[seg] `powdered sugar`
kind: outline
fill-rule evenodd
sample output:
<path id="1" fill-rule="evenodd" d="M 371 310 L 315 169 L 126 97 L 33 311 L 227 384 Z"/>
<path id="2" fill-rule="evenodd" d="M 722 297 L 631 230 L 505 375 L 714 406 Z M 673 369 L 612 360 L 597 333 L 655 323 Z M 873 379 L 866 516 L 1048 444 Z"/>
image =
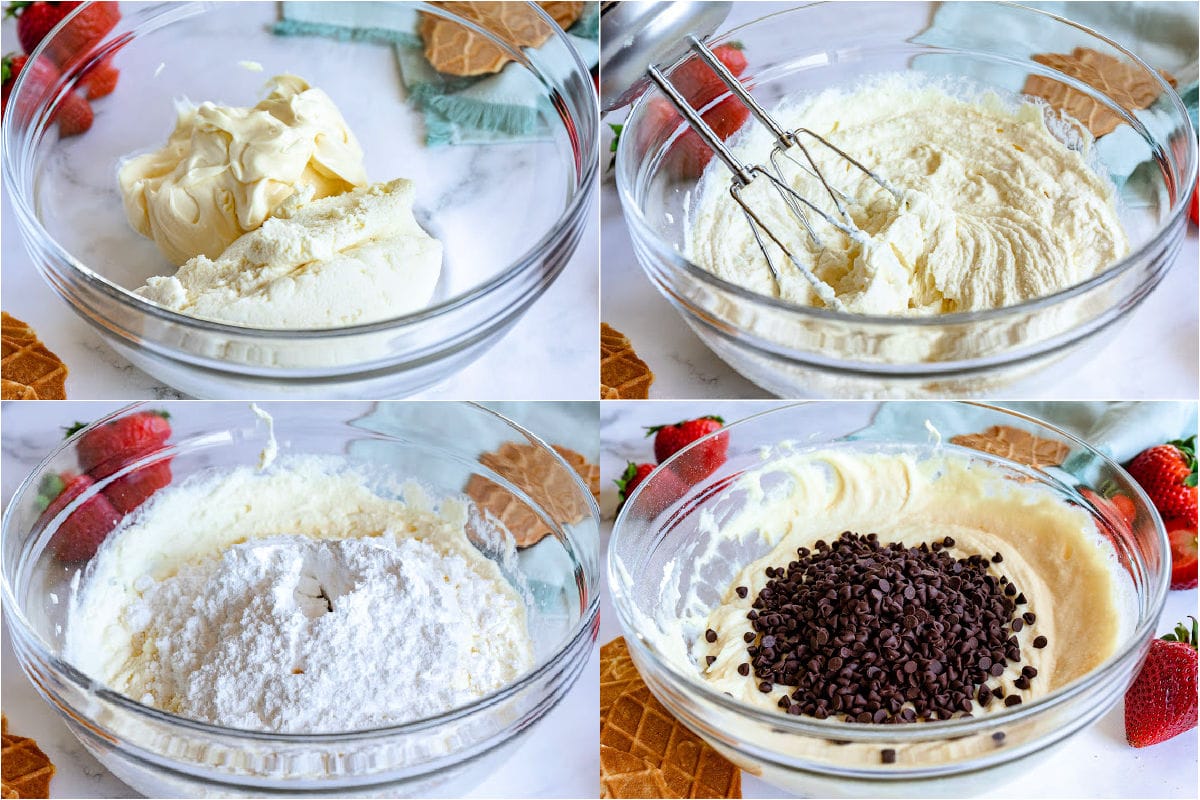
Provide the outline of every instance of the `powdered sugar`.
<path id="1" fill-rule="evenodd" d="M 411 539 L 359 539 L 327 541 L 287 535 L 235 546 L 216 558 L 184 567 L 175 576 L 147 587 L 141 599 L 126 609 L 127 624 L 135 637 L 143 637 L 143 667 L 134 674 L 128 693 L 144 702 L 175 713 L 229 727 L 294 732 L 349 730 L 397 723 L 428 716 L 459 706 L 509 683 L 532 662 L 522 609 L 511 592 L 500 592 L 494 581 L 479 574 L 460 556 L 442 554 L 426 543 Z"/>

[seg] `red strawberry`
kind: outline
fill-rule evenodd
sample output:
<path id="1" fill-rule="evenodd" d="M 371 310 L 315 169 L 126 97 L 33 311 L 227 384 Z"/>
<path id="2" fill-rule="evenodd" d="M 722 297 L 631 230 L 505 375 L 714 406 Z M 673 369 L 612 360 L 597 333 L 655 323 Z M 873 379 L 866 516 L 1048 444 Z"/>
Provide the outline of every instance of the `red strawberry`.
<path id="1" fill-rule="evenodd" d="M 126 464 L 162 449 L 171 433 L 168 413 L 161 411 L 143 411 L 113 420 L 86 432 L 75 445 L 81 467 L 95 480 L 100 480 L 118 471 Z M 171 483 L 170 458 L 162 458 L 117 479 L 104 489 L 104 494 L 119 512 L 128 513 L 137 508 L 156 491 Z M 71 436 L 83 427 L 83 423 L 78 423 L 66 432 Z"/>
<path id="2" fill-rule="evenodd" d="M 24 53 L 31 53 L 46 36 L 78 3 L 55 2 L 30 2 L 19 0 L 8 4 L 6 16 L 17 18 L 17 34 Z"/>
<path id="3" fill-rule="evenodd" d="M 105 495 L 99 494 L 88 500 L 70 514 L 54 534 L 51 545 L 59 558 L 65 561 L 81 561 L 90 559 L 107 536 L 119 523 L 121 516 Z M 89 477 L 68 472 L 46 477 L 39 489 L 39 502 L 46 505 L 39 524 L 47 524 L 65 507 L 95 482 Z"/>
<path id="4" fill-rule="evenodd" d="M 92 110 L 86 99 L 74 92 L 69 92 L 61 102 L 54 115 L 60 129 L 60 134 L 65 137 L 82 133 L 90 128 L 93 118 Z M 3 105 L 6 106 L 11 86 L 24 69 L 28 68 L 28 55 L 5 56 L 2 67 L 3 89 L 2 87 Z M 36 71 L 27 79 L 32 82 L 25 92 L 36 92 L 38 86 L 47 87 L 59 78 L 59 71 L 48 59 L 42 58 L 36 61 L 32 68 Z"/>
<path id="5" fill-rule="evenodd" d="M 627 467 L 621 477 L 615 481 L 619 489 L 620 504 L 623 505 L 626 500 L 643 481 L 655 470 L 656 466 L 648 463 L 638 464 L 628 462 Z"/>
<path id="6" fill-rule="evenodd" d="M 1189 206 L 1188 214 L 1193 223 L 1200 224 L 1200 182 L 1199 180 L 1196 189 L 1193 193 Z"/>
<path id="7" fill-rule="evenodd" d="M 721 429 L 724 420 L 717 416 L 707 416 L 680 422 L 673 425 L 647 427 L 647 435 L 655 435 L 654 447 L 656 459 L 661 463 L 680 450 L 701 438 Z M 726 459 L 728 448 L 728 433 L 714 437 L 700 446 L 690 458 L 686 475 L 680 474 L 680 478 L 687 484 L 695 483 L 713 473 Z"/>
<path id="8" fill-rule="evenodd" d="M 1148 655 L 1141 671 L 1128 691 L 1125 700 L 1125 729 L 1128 743 L 1135 747 L 1147 747 L 1164 741 L 1197 727 L 1197 620 L 1192 616 L 1193 625 L 1190 632 L 1181 623 L 1173 633 L 1152 641 Z"/>
<path id="9" fill-rule="evenodd" d="M 670 80 L 695 109 L 701 108 L 729 90 L 706 64 L 694 56 L 670 74 Z M 672 146 L 669 157 L 671 172 L 679 177 L 696 178 L 701 175 L 714 154 L 699 135 L 689 128 L 682 133 Z M 722 140 L 727 139 L 745 123 L 750 113 L 743 103 L 731 96 L 703 114 L 702 118 Z M 646 130 L 654 130 L 664 125 L 674 128 L 682 121 L 677 111 L 665 98 L 652 99 L 648 112 L 650 116 Z M 726 44 L 714 48 L 713 53 L 737 76 L 745 70 L 747 61 L 738 44 Z"/>
<path id="10" fill-rule="evenodd" d="M 87 70 L 80 79 L 80 85 L 86 89 L 87 99 L 94 100 L 106 96 L 115 90 L 119 77 L 119 71 L 112 63 L 112 57 L 110 56 Z"/>
<path id="11" fill-rule="evenodd" d="M 1166 522 L 1166 530 L 1170 543 L 1172 571 L 1170 589 L 1192 589 L 1197 587 L 1197 526 L 1195 521 L 1176 518 Z"/>
<path id="12" fill-rule="evenodd" d="M 72 18 L 47 46 L 46 54 L 63 69 L 87 57 L 120 20 L 119 4 L 115 2 L 96 2 L 90 4 Z M 31 13 L 37 14 L 39 19 L 49 19 L 52 13 L 58 14 L 55 24 L 84 3 L 78 2 L 65 2 L 55 3 L 33 2 L 20 11 L 19 28 L 22 20 Z M 49 29 L 30 26 L 30 35 L 40 33 L 44 37 Z M 52 6 L 51 11 L 42 10 L 42 6 Z M 25 52 L 30 52 L 32 48 L 27 47 Z"/>
<path id="13" fill-rule="evenodd" d="M 169 415 L 163 411 L 142 411 L 112 420 L 85 433 L 75 445 L 81 468 L 100 479 L 117 470 L 122 463 L 159 447 L 165 443 L 171 434 Z M 83 423 L 77 423 L 66 431 L 69 437 L 87 426 Z"/>
<path id="14" fill-rule="evenodd" d="M 1183 440 L 1178 440 L 1146 449 L 1137 455 L 1127 466 L 1128 471 L 1148 494 L 1152 502 L 1164 519 L 1179 518 L 1190 520 L 1195 524 L 1197 517 L 1197 482 L 1195 446 L 1196 436 Z"/>

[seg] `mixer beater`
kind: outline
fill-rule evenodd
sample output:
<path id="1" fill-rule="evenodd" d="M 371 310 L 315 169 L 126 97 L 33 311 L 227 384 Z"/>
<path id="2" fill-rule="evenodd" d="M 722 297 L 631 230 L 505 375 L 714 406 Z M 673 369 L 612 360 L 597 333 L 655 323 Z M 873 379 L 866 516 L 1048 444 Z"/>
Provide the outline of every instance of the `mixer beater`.
<path id="1" fill-rule="evenodd" d="M 903 193 L 877 173 L 820 135 L 806 128 L 787 130 L 780 126 L 703 41 L 693 35 L 687 38 L 690 48 L 773 135 L 775 143 L 769 158 L 769 166 L 742 163 L 657 66 L 651 63 L 646 72 L 684 119 L 733 174 L 729 192 L 742 211 L 779 289 L 789 278 L 776 264 L 767 245 L 768 239 L 810 284 L 826 307 L 841 311 L 846 310 L 832 287 L 824 281 L 787 246 L 778 232 L 772 229 L 744 196 L 744 191 L 756 181 L 765 180 L 777 191 L 797 222 L 819 247 L 825 246 L 810 214 L 841 232 L 860 245 L 867 245 L 869 236 L 856 224 L 845 204 L 856 200 L 829 183 L 810 150 L 812 146 L 822 146 L 863 173 L 899 203 L 903 201 Z M 783 164 L 785 160 L 818 181 L 832 204 L 833 211 L 822 208 L 815 200 L 802 195 L 785 181 Z M 797 150 L 803 161 L 795 156 Z"/>

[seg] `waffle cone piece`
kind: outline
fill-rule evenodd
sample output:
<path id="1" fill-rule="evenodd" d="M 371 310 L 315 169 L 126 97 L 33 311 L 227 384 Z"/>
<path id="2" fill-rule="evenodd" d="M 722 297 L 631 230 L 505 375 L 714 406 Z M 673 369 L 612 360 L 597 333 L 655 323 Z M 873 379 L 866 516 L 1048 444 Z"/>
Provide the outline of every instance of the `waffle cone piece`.
<path id="1" fill-rule="evenodd" d="M 68 372 L 64 363 L 40 341 L 32 328 L 25 323 L 4 312 L 0 317 L 0 387 L 3 399 L 66 399 L 65 382 Z"/>
<path id="2" fill-rule="evenodd" d="M 978 450 L 1039 469 L 1062 465 L 1070 451 L 1067 445 L 1057 440 L 1041 438 L 1022 429 L 1010 426 L 992 426 L 981 433 L 965 434 L 952 437 L 950 441 L 957 445 Z"/>
<path id="3" fill-rule="evenodd" d="M 1050 53 L 1033 55 L 1033 60 L 1100 89 L 1128 112 L 1147 108 L 1156 100 L 1160 92 L 1160 85 L 1138 68 L 1114 57 L 1089 48 L 1077 47 L 1070 54 Z M 1054 108 L 1080 121 L 1098 138 L 1112 132 L 1124 121 L 1117 113 L 1083 93 L 1049 77 L 1031 74 L 1026 80 L 1022 93 L 1043 98 Z M 1173 86 L 1177 83 L 1169 73 L 1159 71 L 1164 79 Z"/>
<path id="4" fill-rule="evenodd" d="M 606 323 L 602 323 L 600 334 L 600 365 L 601 399 L 647 399 L 655 376 L 646 363 L 638 357 L 627 337 Z"/>
<path id="5" fill-rule="evenodd" d="M 12 735 L 7 731 L 7 722 L 5 718 L 2 737 L 2 753 L 0 753 L 0 782 L 3 788 L 3 797 L 36 798 L 48 798 L 51 779 L 55 772 L 54 765 L 33 739 Z"/>
<path id="6" fill-rule="evenodd" d="M 457 22 L 430 14 L 421 14 L 420 34 L 425 46 L 425 57 L 438 72 L 458 76 L 472 76 L 496 73 L 512 59 L 497 45 Z M 434 5 L 452 10 L 461 18 L 476 24 L 516 47 L 539 47 L 551 37 L 553 29 L 524 2 L 435 2 Z M 564 31 L 578 19 L 584 8 L 584 2 L 548 2 L 539 4 Z"/>
<path id="7" fill-rule="evenodd" d="M 579 522 L 587 516 L 588 508 L 584 501 L 574 496 L 571 478 L 548 453 L 530 444 L 504 443 L 497 451 L 482 454 L 479 461 L 525 492 L 535 503 L 548 511 L 555 520 L 568 524 Z M 501 522 L 513 536 L 519 548 L 531 546 L 552 532 L 525 501 L 501 485 L 480 475 L 472 475 L 464 492 Z M 577 452 L 555 445 L 554 449 L 581 478 L 595 497 L 599 496 L 599 468 Z"/>
<path id="8" fill-rule="evenodd" d="M 601 648 L 601 726 L 600 741 L 602 797 L 621 798 L 646 797 L 679 798 L 741 798 L 741 771 L 675 719 L 655 698 L 637 673 L 623 639 L 617 639 Z"/>

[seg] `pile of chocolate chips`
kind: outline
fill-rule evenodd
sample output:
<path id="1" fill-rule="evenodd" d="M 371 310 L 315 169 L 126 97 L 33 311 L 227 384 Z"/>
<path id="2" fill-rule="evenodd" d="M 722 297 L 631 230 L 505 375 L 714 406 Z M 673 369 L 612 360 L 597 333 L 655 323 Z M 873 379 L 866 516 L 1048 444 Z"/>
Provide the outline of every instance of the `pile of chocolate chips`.
<path id="1" fill-rule="evenodd" d="M 896 723 L 969 716 L 973 697 L 986 707 L 996 698 L 1015 706 L 1021 698 L 987 686 L 988 679 L 1004 674 L 1008 662 L 1020 662 L 1021 654 L 1015 632 L 1037 620 L 1032 612 L 1018 613 L 1027 600 L 1006 577 L 989 574 L 989 566 L 1003 562 L 1000 554 L 957 559 L 945 550 L 955 545 L 953 538 L 919 546 L 881 545 L 875 533 L 863 536 L 847 531 L 831 544 L 818 540 L 814 550 L 799 547 L 796 559 L 785 567 L 766 568 L 767 581 L 748 614 L 754 633 L 746 633 L 750 663 L 739 665 L 739 674 L 754 673 L 764 694 L 780 685 L 795 689 L 781 697 L 778 705 L 789 713 L 868 723 Z M 1032 666 L 1023 668 L 1021 689 L 1038 673 Z M 1034 646 L 1045 646 L 1045 637 L 1038 637 Z M 736 587 L 739 596 L 747 596 L 744 587 Z"/>

